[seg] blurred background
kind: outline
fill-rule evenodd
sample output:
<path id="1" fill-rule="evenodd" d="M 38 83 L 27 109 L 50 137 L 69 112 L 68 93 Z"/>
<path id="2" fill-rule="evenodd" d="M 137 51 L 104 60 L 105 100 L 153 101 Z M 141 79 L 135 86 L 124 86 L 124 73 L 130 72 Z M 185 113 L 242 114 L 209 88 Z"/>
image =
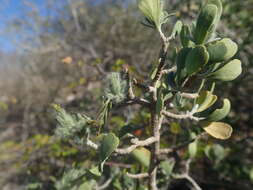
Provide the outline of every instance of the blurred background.
<path id="1" fill-rule="evenodd" d="M 151 29 L 147 28 L 140 24 L 142 18 L 138 11 L 135 0 L 1 0 L 0 7 L 0 189 L 7 190 L 32 189 L 54 189 L 54 182 L 62 176 L 64 170 L 76 164 L 83 164 L 87 162 L 88 158 L 86 149 L 73 146 L 67 142 L 62 142 L 53 137 L 56 124 L 50 108 L 50 103 L 57 103 L 69 110 L 85 112 L 92 116 L 98 111 L 101 101 L 101 90 L 102 82 L 107 72 L 116 71 L 121 71 L 123 65 L 127 65 L 131 68 L 131 72 L 140 80 L 144 80 L 148 76 L 157 57 L 160 45 L 159 36 Z M 239 52 L 237 56 L 243 62 L 243 73 L 238 80 L 227 83 L 217 85 L 216 93 L 222 97 L 229 97 L 232 103 L 232 110 L 227 120 L 232 125 L 234 130 L 232 139 L 223 142 L 217 141 L 209 142 L 214 148 L 214 155 L 212 159 L 204 156 L 204 150 L 200 152 L 192 172 L 198 181 L 205 189 L 222 190 L 239 189 L 244 190 L 253 189 L 253 69 L 253 0 L 223 0 L 224 10 L 218 32 L 225 36 L 230 38 L 239 44 Z M 196 17 L 202 0 L 165 0 L 168 12 L 176 12 L 176 16 L 171 19 L 168 28 L 168 33 L 178 18 L 187 23 Z M 122 126 L 127 110 L 123 110 L 121 116 L 116 114 L 112 119 L 112 125 Z M 141 112 L 135 115 L 135 121 L 145 123 L 145 117 Z"/>

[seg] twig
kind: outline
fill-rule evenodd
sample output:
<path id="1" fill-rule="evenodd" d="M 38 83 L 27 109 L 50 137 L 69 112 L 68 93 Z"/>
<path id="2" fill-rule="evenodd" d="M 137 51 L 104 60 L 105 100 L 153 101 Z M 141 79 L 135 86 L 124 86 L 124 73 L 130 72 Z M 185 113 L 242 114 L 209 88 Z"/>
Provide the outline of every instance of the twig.
<path id="1" fill-rule="evenodd" d="M 137 140 L 139 139 L 134 139 L 130 142 L 134 143 L 134 144 L 126 148 L 116 149 L 115 152 L 119 154 L 128 154 L 132 152 L 132 151 L 138 147 L 143 146 L 147 146 L 157 141 L 158 140 L 154 137 L 151 137 L 145 140 L 141 141 Z"/>
<path id="2" fill-rule="evenodd" d="M 175 66 L 169 69 L 166 69 L 161 71 L 162 74 L 168 74 L 177 70 L 177 67 Z"/>
<path id="3" fill-rule="evenodd" d="M 162 110 L 162 114 L 166 116 L 167 117 L 177 119 L 181 120 L 179 119 L 188 119 L 192 120 L 197 121 L 203 120 L 205 118 L 200 118 L 193 116 L 193 113 L 192 112 L 188 112 L 185 114 L 177 114 L 169 112 L 164 110 L 163 112 Z"/>
<path id="4" fill-rule="evenodd" d="M 179 179 L 186 179 L 191 183 L 195 190 L 202 190 L 202 189 L 193 178 L 189 175 L 185 173 L 183 174 L 178 174 L 173 176 L 174 178 Z"/>
<path id="5" fill-rule="evenodd" d="M 112 180 L 112 177 L 108 179 L 105 183 L 100 186 L 98 186 L 97 185 L 96 190 L 102 190 L 107 188 L 110 184 Z"/>
<path id="6" fill-rule="evenodd" d="M 151 103 L 147 100 L 142 98 L 135 97 L 134 99 L 127 99 L 121 103 L 116 106 L 118 107 L 122 107 L 131 105 L 138 104 L 146 107 L 150 107 Z"/>
<path id="7" fill-rule="evenodd" d="M 197 93 L 181 93 L 180 95 L 185 98 L 192 99 L 194 99 L 198 97 L 200 95 Z"/>
<path id="8" fill-rule="evenodd" d="M 149 174 L 147 173 L 142 173 L 136 174 L 126 173 L 127 176 L 131 178 L 138 179 L 149 177 Z"/>

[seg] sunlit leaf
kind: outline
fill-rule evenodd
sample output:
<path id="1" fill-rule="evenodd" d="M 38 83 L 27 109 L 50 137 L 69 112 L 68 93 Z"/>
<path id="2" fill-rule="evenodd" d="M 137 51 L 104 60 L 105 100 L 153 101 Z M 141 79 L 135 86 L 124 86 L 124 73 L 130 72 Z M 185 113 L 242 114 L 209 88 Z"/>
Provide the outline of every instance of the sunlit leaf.
<path id="1" fill-rule="evenodd" d="M 223 103 L 223 107 L 221 109 L 217 109 L 207 117 L 207 120 L 210 121 L 218 121 L 226 117 L 230 111 L 231 105 L 229 100 L 228 99 L 224 99 Z"/>
<path id="2" fill-rule="evenodd" d="M 196 102 L 199 106 L 197 110 L 197 112 L 201 112 L 207 109 L 213 105 L 216 101 L 217 100 L 217 96 L 212 94 L 210 91 L 202 91 L 196 101 Z"/>
<path id="3" fill-rule="evenodd" d="M 140 10 L 144 15 L 144 16 L 152 22 L 154 22 L 157 28 L 160 28 L 161 25 L 160 20 L 163 13 L 163 8 L 161 0 L 138 0 L 138 6 Z"/>
<path id="4" fill-rule="evenodd" d="M 231 135 L 233 130 L 231 126 L 225 123 L 219 122 L 210 122 L 212 123 L 208 123 L 203 126 L 203 129 L 210 135 L 218 139 L 220 139 L 224 140 L 230 138 Z"/>
<path id="5" fill-rule="evenodd" d="M 222 67 L 216 71 L 210 74 L 209 74 L 208 78 L 217 80 L 226 81 L 231 81 L 237 78 L 241 73 L 242 72 L 241 61 L 237 59 L 235 59 L 226 64 Z"/>

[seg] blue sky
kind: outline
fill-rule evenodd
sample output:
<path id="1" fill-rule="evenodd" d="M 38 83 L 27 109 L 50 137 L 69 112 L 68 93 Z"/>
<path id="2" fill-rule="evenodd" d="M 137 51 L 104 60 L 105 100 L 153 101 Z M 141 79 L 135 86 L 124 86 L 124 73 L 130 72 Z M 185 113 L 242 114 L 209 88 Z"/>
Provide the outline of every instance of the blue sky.
<path id="1" fill-rule="evenodd" d="M 0 51 L 9 52 L 14 50 L 16 48 L 15 47 L 12 42 L 12 37 L 15 37 L 4 33 L 4 29 L 7 25 L 8 20 L 15 18 L 22 18 L 22 16 L 27 9 L 27 5 L 26 7 L 22 0 L 0 0 L 1 4 L 0 2 Z M 43 11 L 43 0 L 26 0 L 27 2 L 31 2 L 37 5 L 42 13 Z"/>

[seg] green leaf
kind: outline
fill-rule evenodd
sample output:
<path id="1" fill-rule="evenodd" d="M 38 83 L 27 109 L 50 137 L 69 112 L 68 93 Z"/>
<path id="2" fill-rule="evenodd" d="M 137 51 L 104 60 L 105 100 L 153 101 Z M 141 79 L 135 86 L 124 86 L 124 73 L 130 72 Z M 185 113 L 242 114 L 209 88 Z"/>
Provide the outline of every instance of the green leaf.
<path id="1" fill-rule="evenodd" d="M 187 56 L 192 49 L 193 48 L 182 48 L 179 52 L 176 59 L 177 66 L 176 79 L 178 85 L 180 85 L 182 80 L 187 76 L 187 72 L 185 66 Z"/>
<path id="2" fill-rule="evenodd" d="M 250 178 L 253 183 L 253 168 L 251 168 L 250 173 Z"/>
<path id="3" fill-rule="evenodd" d="M 227 81 L 231 81 L 237 78 L 241 73 L 242 72 L 241 61 L 237 59 L 234 59 L 226 64 L 222 67 L 216 71 L 208 75 L 208 78 L 216 80 Z"/>
<path id="4" fill-rule="evenodd" d="M 104 163 L 117 147 L 118 147 L 119 143 L 119 138 L 114 135 L 116 134 L 110 133 L 106 135 L 105 135 L 102 140 L 101 144 L 98 151 L 99 153 L 100 166 L 99 170 L 102 172 L 103 171 L 103 167 Z"/>
<path id="5" fill-rule="evenodd" d="M 224 38 L 224 39 L 210 43 L 207 44 L 207 50 L 209 54 L 209 61 L 212 62 L 220 62 L 228 60 L 233 57 L 236 53 L 238 49 L 238 48 L 237 44 L 228 38 Z"/>
<path id="6" fill-rule="evenodd" d="M 196 101 L 196 104 L 200 105 L 199 106 L 197 111 L 196 112 L 196 113 L 201 112 L 207 109 L 213 105 L 216 101 L 217 100 L 217 96 L 212 94 L 210 91 L 201 91 L 199 96 Z"/>
<path id="7" fill-rule="evenodd" d="M 205 42 L 212 31 L 212 29 L 216 20 L 218 9 L 216 5 L 212 4 L 208 4 L 202 8 L 197 20 L 197 22 L 194 34 L 194 39 L 196 44 L 201 44 Z"/>
<path id="8" fill-rule="evenodd" d="M 173 28 L 171 35 L 172 38 L 175 38 L 179 33 L 180 35 L 180 33 L 182 29 L 183 24 L 180 20 L 176 22 Z"/>
<path id="9" fill-rule="evenodd" d="M 222 14 L 223 9 L 222 4 L 220 0 L 208 0 L 207 4 L 213 4 L 214 5 L 218 8 L 216 17 L 214 23 L 215 27 L 214 28 L 214 31 L 217 26 L 219 21 Z"/>
<path id="10" fill-rule="evenodd" d="M 180 33 L 180 37 L 181 43 L 183 47 L 192 47 L 194 46 L 194 42 L 193 42 L 190 40 L 191 36 L 191 32 L 189 26 L 187 25 L 183 25 Z"/>
<path id="11" fill-rule="evenodd" d="M 100 167 L 96 166 L 87 171 L 89 172 L 89 173 L 96 177 L 100 177 L 102 175 L 100 171 L 99 172 L 99 168 Z"/>
<path id="12" fill-rule="evenodd" d="M 221 122 L 207 122 L 209 123 L 205 123 L 203 127 L 206 132 L 213 137 L 218 139 L 225 140 L 231 137 L 231 135 L 233 130 L 231 126 L 225 123 Z"/>
<path id="13" fill-rule="evenodd" d="M 150 151 L 143 147 L 139 147 L 132 151 L 130 155 L 143 166 L 148 167 L 149 167 L 151 155 Z"/>
<path id="14" fill-rule="evenodd" d="M 164 13 L 163 12 L 163 6 L 161 0 L 138 0 L 138 6 L 140 10 L 144 15 L 144 16 L 152 22 L 154 22 L 157 28 L 160 28 L 161 26 L 160 20 Z"/>
<path id="15" fill-rule="evenodd" d="M 206 118 L 208 122 L 209 121 L 218 121 L 226 117 L 230 111 L 231 105 L 229 100 L 228 99 L 224 99 L 223 102 L 223 107 L 221 109 L 217 109 Z"/>
<path id="16" fill-rule="evenodd" d="M 195 141 L 189 144 L 188 147 L 189 154 L 191 158 L 194 158 L 196 156 L 198 148 L 198 142 L 196 139 Z"/>
<path id="17" fill-rule="evenodd" d="M 198 45 L 190 51 L 186 58 L 186 62 L 185 64 L 187 73 L 190 75 L 192 75 L 196 73 L 201 70 L 202 67 L 208 62 L 209 56 L 208 52 L 206 50 L 205 46 L 199 45 Z"/>
<path id="18" fill-rule="evenodd" d="M 161 162 L 160 165 L 161 168 L 163 172 L 166 176 L 170 176 L 172 173 L 173 169 L 175 165 L 175 160 L 171 159 L 172 160 L 166 160 Z"/>
<path id="19" fill-rule="evenodd" d="M 170 125 L 170 132 L 174 134 L 179 134 L 182 130 L 180 124 L 176 122 L 172 122 Z"/>

